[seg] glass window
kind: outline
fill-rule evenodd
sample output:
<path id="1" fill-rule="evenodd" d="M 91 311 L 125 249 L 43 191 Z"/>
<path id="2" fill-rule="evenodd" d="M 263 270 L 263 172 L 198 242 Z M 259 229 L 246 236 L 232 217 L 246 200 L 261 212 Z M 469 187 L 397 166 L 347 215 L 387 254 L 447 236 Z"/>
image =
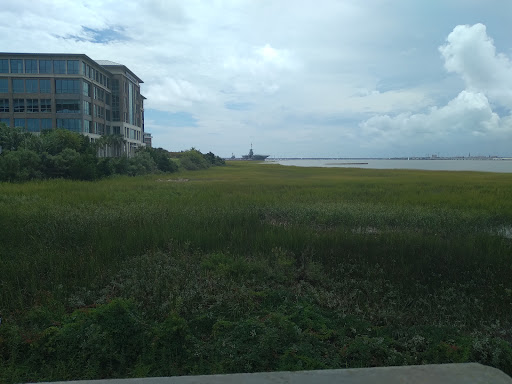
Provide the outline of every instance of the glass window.
<path id="1" fill-rule="evenodd" d="M 104 124 L 100 124 L 102 123 L 95 122 L 95 132 L 93 132 L 100 135 L 104 135 Z"/>
<path id="2" fill-rule="evenodd" d="M 65 99 L 67 100 L 56 100 L 56 113 L 80 113 L 80 101 L 78 100 L 71 100 Z"/>
<path id="3" fill-rule="evenodd" d="M 87 101 L 83 101 L 83 113 L 87 115 L 91 115 L 91 103 Z"/>
<path id="4" fill-rule="evenodd" d="M 64 60 L 54 60 L 53 65 L 54 73 L 57 74 L 65 74 L 66 72 L 66 61 Z"/>
<path id="5" fill-rule="evenodd" d="M 121 130 L 120 128 L 122 127 L 118 126 L 114 126 L 112 127 L 113 129 L 113 134 L 119 134 L 117 135 L 121 134 Z"/>
<path id="6" fill-rule="evenodd" d="M 66 129 L 72 131 L 77 132 L 81 132 L 81 120 L 79 119 L 56 119 L 57 127 L 58 128 Z"/>
<path id="7" fill-rule="evenodd" d="M 70 74 L 79 74 L 79 61 L 77 60 L 68 60 L 67 63 L 67 73 Z"/>
<path id="8" fill-rule="evenodd" d="M 58 94 L 79 94 L 80 92 L 80 80 L 78 79 L 56 79 L 55 81 L 56 87 L 55 92 Z"/>
<path id="9" fill-rule="evenodd" d="M 23 99 L 13 99 L 13 106 L 14 112 L 25 112 L 25 100 Z"/>
<path id="10" fill-rule="evenodd" d="M 51 93 L 50 79 L 40 79 L 39 82 L 40 89 L 40 93 Z"/>
<path id="11" fill-rule="evenodd" d="M 37 60 L 33 59 L 25 59 L 25 73 L 38 73 L 37 62 Z"/>
<path id="12" fill-rule="evenodd" d="M 15 117 L 14 122 L 15 127 L 18 127 L 25 128 L 25 119 L 23 118 L 16 118 Z"/>
<path id="13" fill-rule="evenodd" d="M 24 88 L 24 79 L 12 79 L 13 92 L 16 93 L 24 93 L 25 89 Z"/>
<path id="14" fill-rule="evenodd" d="M 83 132 L 86 133 L 90 133 L 90 123 L 92 123 L 88 120 L 84 120 Z"/>
<path id="15" fill-rule="evenodd" d="M 9 112 L 9 99 L 0 99 L 0 112 Z"/>
<path id="16" fill-rule="evenodd" d="M 94 116 L 100 118 L 104 118 L 104 112 L 105 112 L 104 108 L 96 105 L 94 105 Z"/>
<path id="17" fill-rule="evenodd" d="M 91 69 L 89 65 L 86 65 L 86 69 L 85 76 L 89 78 L 90 78 L 90 71 Z"/>
<path id="18" fill-rule="evenodd" d="M 85 77 L 86 73 L 86 66 L 85 62 L 82 62 L 82 73 Z"/>
<path id="19" fill-rule="evenodd" d="M 10 118 L 0 118 L 0 123 L 3 123 L 7 125 L 8 126 L 10 126 Z"/>
<path id="20" fill-rule="evenodd" d="M 40 130 L 40 121 L 39 119 L 35 119 L 29 118 L 30 119 L 26 119 L 26 127 L 28 132 L 39 132 Z"/>
<path id="21" fill-rule="evenodd" d="M 0 73 L 9 73 L 9 64 L 8 59 L 0 59 Z"/>
<path id="22" fill-rule="evenodd" d="M 41 130 L 45 130 L 52 129 L 52 119 L 48 118 L 43 118 L 45 119 L 41 119 Z"/>
<path id="23" fill-rule="evenodd" d="M 26 87 L 26 92 L 29 93 L 37 93 L 39 92 L 38 85 L 38 80 L 36 79 L 26 79 L 25 85 Z"/>
<path id="24" fill-rule="evenodd" d="M 40 102 L 40 112 L 51 112 L 51 99 L 41 99 Z"/>
<path id="25" fill-rule="evenodd" d="M 0 79 L 0 93 L 8 93 L 8 79 L 6 78 L 2 78 L 4 79 Z"/>
<path id="26" fill-rule="evenodd" d="M 52 60 L 39 60 L 39 73 L 42 74 L 51 74 L 52 72 Z"/>
<path id="27" fill-rule="evenodd" d="M 28 99 L 27 98 L 26 103 L 27 112 L 39 112 L 39 100 L 37 99 Z"/>
<path id="28" fill-rule="evenodd" d="M 105 111 L 105 119 L 108 121 L 112 120 L 111 119 L 111 111 L 107 109 Z"/>
<path id="29" fill-rule="evenodd" d="M 90 98 L 90 83 L 86 82 L 88 81 L 83 81 L 83 95 L 85 96 L 89 96 Z"/>
<path id="30" fill-rule="evenodd" d="M 12 59 L 10 60 L 11 66 L 11 73 L 23 73 L 23 60 L 19 59 Z"/>
<path id="31" fill-rule="evenodd" d="M 104 90 L 100 88 L 95 86 L 94 89 L 94 99 L 97 99 L 101 101 L 104 101 L 105 97 L 105 92 Z"/>
<path id="32" fill-rule="evenodd" d="M 105 101 L 107 105 L 111 105 L 111 95 L 109 93 L 105 93 Z"/>

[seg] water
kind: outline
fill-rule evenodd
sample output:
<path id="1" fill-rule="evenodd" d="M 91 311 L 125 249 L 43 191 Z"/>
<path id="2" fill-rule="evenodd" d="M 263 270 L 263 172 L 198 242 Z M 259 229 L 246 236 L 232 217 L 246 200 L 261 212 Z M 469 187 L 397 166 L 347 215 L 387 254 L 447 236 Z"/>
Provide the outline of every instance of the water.
<path id="1" fill-rule="evenodd" d="M 289 166 L 314 167 L 369 168 L 367 169 L 404 169 L 427 170 L 456 171 L 474 171 L 485 172 L 512 173 L 512 160 L 436 160 L 394 160 L 372 159 L 331 159 L 277 160 L 266 159 L 266 163 L 276 163 Z"/>

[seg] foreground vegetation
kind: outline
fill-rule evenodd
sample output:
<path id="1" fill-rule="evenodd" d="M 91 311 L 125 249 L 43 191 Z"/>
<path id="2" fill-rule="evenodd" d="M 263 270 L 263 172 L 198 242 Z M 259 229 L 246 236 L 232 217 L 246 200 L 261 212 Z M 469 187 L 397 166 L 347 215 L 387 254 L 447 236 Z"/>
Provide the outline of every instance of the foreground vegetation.
<path id="1" fill-rule="evenodd" d="M 0 342 L 0 382 L 291 370 L 477 361 L 512 373 L 512 233 L 512 178 L 502 174 L 384 170 L 296 168 L 246 162 L 230 162 L 228 166 L 200 171 L 136 177 L 116 177 L 94 182 L 59 180 L 14 184 L 0 183 Z"/>

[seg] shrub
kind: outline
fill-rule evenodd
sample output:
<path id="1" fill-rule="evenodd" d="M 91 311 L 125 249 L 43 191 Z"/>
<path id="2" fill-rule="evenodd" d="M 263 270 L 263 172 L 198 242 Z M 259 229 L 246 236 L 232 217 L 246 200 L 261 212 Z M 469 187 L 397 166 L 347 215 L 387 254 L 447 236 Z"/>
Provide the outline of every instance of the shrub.
<path id="1" fill-rule="evenodd" d="M 208 163 L 200 152 L 193 148 L 184 152 L 180 158 L 180 163 L 181 167 L 187 170 L 195 170 L 204 169 L 209 167 Z"/>

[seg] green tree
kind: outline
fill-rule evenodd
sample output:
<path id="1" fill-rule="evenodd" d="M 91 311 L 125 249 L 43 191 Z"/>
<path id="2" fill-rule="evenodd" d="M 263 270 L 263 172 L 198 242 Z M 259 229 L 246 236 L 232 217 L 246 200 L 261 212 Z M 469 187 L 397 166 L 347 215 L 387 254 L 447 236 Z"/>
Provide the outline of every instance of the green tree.
<path id="1" fill-rule="evenodd" d="M 165 172 L 169 172 L 169 173 L 177 171 L 178 167 L 175 162 L 171 160 L 169 152 L 161 148 L 151 148 L 147 147 L 142 150 L 138 152 L 140 153 L 145 152 L 149 154 L 155 163 L 159 171 Z"/>
<path id="2" fill-rule="evenodd" d="M 191 148 L 190 150 L 183 152 L 180 158 L 180 164 L 184 169 L 189 170 L 195 170 L 204 169 L 209 167 L 209 165 L 200 151 L 196 150 L 195 148 Z"/>

